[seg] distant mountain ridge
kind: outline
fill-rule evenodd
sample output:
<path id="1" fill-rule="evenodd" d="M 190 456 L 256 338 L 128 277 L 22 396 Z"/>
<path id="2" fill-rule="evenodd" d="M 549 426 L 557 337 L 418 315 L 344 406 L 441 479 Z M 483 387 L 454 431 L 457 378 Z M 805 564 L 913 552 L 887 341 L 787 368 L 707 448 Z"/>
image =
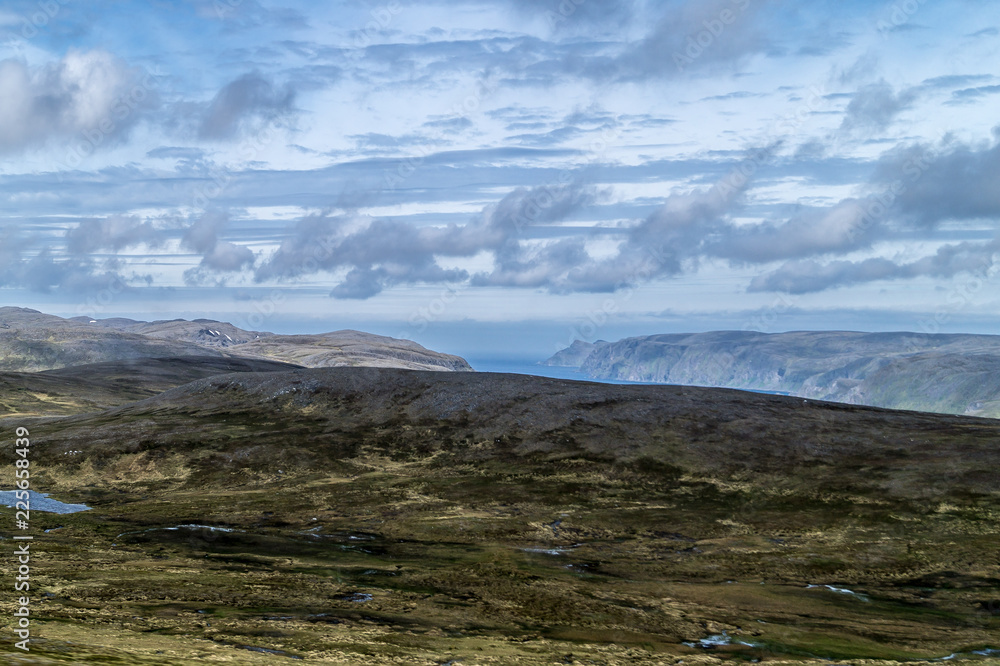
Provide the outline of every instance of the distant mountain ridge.
<path id="1" fill-rule="evenodd" d="M 694 334 L 670 334 L 628 338 L 616 342 L 576 343 L 545 361 L 545 365 L 579 368 L 582 373 L 597 379 L 708 386 L 781 392 L 800 397 L 881 407 L 1000 418 L 1000 336 L 949 334 L 936 335 L 902 332 L 866 333 L 851 331 L 767 333 L 736 331 L 720 331 Z"/>
<path id="2" fill-rule="evenodd" d="M 2 307 L 0 311 L 0 372 L 34 372 L 80 365 L 147 358 L 206 357 L 277 361 L 309 367 L 365 366 L 438 371 L 473 371 L 470 365 L 460 357 L 428 350 L 415 342 L 350 330 L 313 335 L 281 335 L 260 331 L 246 331 L 228 323 L 205 319 L 144 322 L 125 318 L 94 319 L 87 317 L 62 318 L 26 308 Z"/>

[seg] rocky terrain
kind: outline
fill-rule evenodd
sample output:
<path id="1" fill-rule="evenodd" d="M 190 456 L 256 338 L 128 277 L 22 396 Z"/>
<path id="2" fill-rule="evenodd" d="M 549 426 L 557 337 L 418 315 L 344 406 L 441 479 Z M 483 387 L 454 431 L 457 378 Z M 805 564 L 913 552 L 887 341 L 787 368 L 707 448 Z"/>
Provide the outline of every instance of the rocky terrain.
<path id="1" fill-rule="evenodd" d="M 0 371 L 38 371 L 93 363 L 155 357 L 202 356 L 278 361 L 309 367 L 369 366 L 448 371 L 471 371 L 472 367 L 462 358 L 429 350 L 414 342 L 356 331 L 340 331 L 316 335 L 277 335 L 267 332 L 242 330 L 228 323 L 205 319 L 146 322 L 123 318 L 93 319 L 86 317 L 62 318 L 23 308 L 0 307 Z"/>
<path id="2" fill-rule="evenodd" d="M 761 390 L 817 399 L 883 407 L 1000 418 L 1000 336 L 974 335 L 931 335 L 911 333 L 803 332 L 768 334 L 752 332 L 725 331 L 696 334 L 657 335 L 590 344 L 580 341 L 544 362 L 548 365 L 575 367 L 592 378 Z"/>
<path id="3" fill-rule="evenodd" d="M 196 663 L 491 664 L 712 664 L 725 662 L 893 664 L 924 660 L 997 662 L 1000 624 L 1000 476 L 1000 424 L 993 420 L 888 410 L 723 389 L 599 384 L 503 374 L 428 372 L 378 368 L 289 369 L 248 365 L 226 374 L 213 358 L 197 378 L 199 359 L 162 360 L 146 379 L 123 383 L 122 400 L 101 409 L 82 404 L 60 416 L 6 418 L 2 429 L 30 428 L 32 487 L 62 502 L 87 504 L 92 510 L 62 515 L 33 512 L 33 617 L 38 634 L 29 663 L 192 664 Z M 108 391 L 135 370 L 79 369 Z M 0 488 L 12 487 L 15 452 L 0 446 Z M 22 388 L 0 382 L 0 401 Z M 1 595 L 2 613 L 13 612 L 11 595 Z M 9 650 L 12 636 L 4 629 L 0 651 Z M 168 389 L 146 398 L 157 380 Z"/>

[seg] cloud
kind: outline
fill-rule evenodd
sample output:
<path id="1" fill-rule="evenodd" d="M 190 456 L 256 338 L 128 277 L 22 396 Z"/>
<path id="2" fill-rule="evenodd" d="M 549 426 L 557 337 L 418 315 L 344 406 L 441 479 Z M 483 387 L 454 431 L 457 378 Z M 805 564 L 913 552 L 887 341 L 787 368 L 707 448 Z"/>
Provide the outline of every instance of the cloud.
<path id="1" fill-rule="evenodd" d="M 1000 239 L 985 243 L 964 243 L 941 246 L 936 253 L 908 263 L 897 263 L 884 258 L 873 258 L 861 261 L 835 261 L 825 264 L 810 260 L 788 262 L 780 268 L 757 277 L 752 280 L 748 290 L 752 292 L 771 291 L 799 294 L 822 291 L 827 289 L 881 280 L 913 279 L 919 277 L 950 278 L 962 273 L 986 274 L 995 264 L 995 255 L 1000 252 Z"/>
<path id="2" fill-rule="evenodd" d="M 193 6 L 198 17 L 205 19 L 217 20 L 244 28 L 250 28 L 265 25 L 287 29 L 302 29 L 310 27 L 308 21 L 304 15 L 294 9 L 288 8 L 265 9 L 257 0 L 186 0 L 187 3 Z"/>
<path id="3" fill-rule="evenodd" d="M 523 16 L 537 17 L 540 13 L 550 29 L 561 32 L 570 31 L 592 34 L 594 30 L 609 30 L 620 29 L 635 19 L 639 4 L 638 0 L 567 0 L 563 2 L 540 3 L 535 0 L 500 0 L 511 5 Z"/>
<path id="4" fill-rule="evenodd" d="M 993 27 L 987 27 L 989 28 L 984 28 L 977 31 L 966 36 L 973 38 L 988 37 L 994 37 L 1000 34 L 1000 29 Z"/>
<path id="5" fill-rule="evenodd" d="M 294 112 L 295 92 L 289 87 L 280 89 L 260 74 L 253 72 L 244 75 L 225 85 L 216 95 L 206 110 L 199 129 L 199 137 L 208 140 L 224 140 L 233 138 L 245 130 L 252 128 L 255 124 L 275 122 L 288 117 Z"/>
<path id="6" fill-rule="evenodd" d="M 159 234 L 150 223 L 140 221 L 139 217 L 118 215 L 96 220 L 86 220 L 66 233 L 67 248 L 70 253 L 76 255 L 88 254 L 103 249 L 109 249 L 116 252 L 127 247 L 146 243 L 154 246 L 160 242 Z"/>
<path id="7" fill-rule="evenodd" d="M 986 96 L 1000 93 L 1000 85 L 993 85 L 989 86 L 982 86 L 957 90 L 952 93 L 952 98 L 949 103 L 954 104 L 959 104 L 972 103 Z"/>
<path id="8" fill-rule="evenodd" d="M 125 263 L 119 260 L 110 260 L 99 264 L 88 256 L 82 255 L 61 256 L 50 247 L 44 246 L 33 252 L 33 248 L 38 244 L 40 238 L 27 236 L 21 229 L 11 225 L 0 231 L 0 287 L 21 288 L 40 293 L 49 293 L 55 289 L 69 293 L 83 293 L 113 286 L 124 289 L 130 281 L 138 279 L 149 281 L 151 277 L 138 275 L 124 276 L 119 272 Z"/>
<path id="9" fill-rule="evenodd" d="M 205 151 L 199 148 L 187 147 L 162 146 L 148 151 L 146 157 L 157 159 L 177 159 L 186 162 L 192 163 L 204 159 L 206 155 Z"/>
<path id="10" fill-rule="evenodd" d="M 828 253 L 843 253 L 868 246 L 876 236 L 877 226 L 866 213 L 872 201 L 849 198 L 825 209 L 810 209 L 783 223 L 770 222 L 752 226 L 731 229 L 718 240 L 709 246 L 709 252 L 714 255 L 744 263 L 766 263 L 771 261 L 801 258 Z"/>
<path id="11" fill-rule="evenodd" d="M 18 59 L 0 60 L 0 95 L 3 99 L 0 109 L 0 153 L 15 153 L 56 140 L 66 140 L 75 137 L 85 142 L 86 147 L 77 150 L 87 155 L 98 148 L 119 142 L 139 120 L 140 112 L 156 104 L 152 76 L 129 67 L 121 60 L 103 51 L 71 51 L 61 60 L 43 67 L 33 67 Z"/>
<path id="12" fill-rule="evenodd" d="M 586 252 L 584 244 L 578 239 L 565 239 L 535 249 L 519 243 L 509 243 L 497 253 L 495 270 L 474 275 L 472 282 L 476 286 L 542 287 L 556 293 L 577 292 L 610 292 L 661 277 L 677 275 L 683 271 L 685 262 L 696 261 L 703 251 L 705 240 L 724 228 L 726 217 L 740 205 L 747 184 L 746 179 L 736 187 L 716 187 L 671 195 L 666 202 L 638 224 L 625 230 L 626 238 L 611 256 L 598 258 Z"/>
<path id="13" fill-rule="evenodd" d="M 445 118 L 428 121 L 423 123 L 424 127 L 445 131 L 454 132 L 459 132 L 470 129 L 474 126 L 471 120 L 463 116 L 464 117 Z"/>
<path id="14" fill-rule="evenodd" d="M 321 271 L 336 272 L 347 268 L 346 278 L 332 290 L 331 295 L 338 298 L 368 298 L 393 285 L 460 281 L 469 277 L 465 270 L 441 268 L 437 260 L 444 257 L 472 257 L 482 252 L 491 252 L 500 257 L 517 257 L 521 243 L 520 234 L 533 225 L 560 220 L 578 208 L 593 201 L 596 195 L 592 188 L 576 184 L 517 188 L 495 205 L 488 206 L 475 218 L 464 225 L 421 227 L 401 221 L 374 219 L 357 216 L 310 215 L 300 220 L 275 253 L 257 269 L 255 277 L 258 281 L 295 278 Z"/>
<path id="15" fill-rule="evenodd" d="M 250 266 L 255 262 L 255 256 L 250 248 L 219 240 L 219 235 L 229 223 L 229 216 L 219 212 L 207 212 L 186 230 L 182 238 L 182 245 L 203 256 L 198 269 L 185 276 L 190 281 L 212 272 L 234 272 Z"/>
<path id="16" fill-rule="evenodd" d="M 863 87 L 856 92 L 847 107 L 845 117 L 840 128 L 842 132 L 869 136 L 885 130 L 901 112 L 909 108 L 916 99 L 916 92 L 912 89 L 896 92 L 892 86 L 883 80 Z"/>
<path id="17" fill-rule="evenodd" d="M 765 0 L 754 2 L 747 0 L 705 0 L 697 2 L 683 2 L 671 3 L 648 35 L 626 51 L 617 62 L 618 74 L 625 80 L 652 78 L 674 77 L 685 72 L 723 68 L 732 68 L 751 56 L 768 52 L 773 45 L 762 19 L 770 3 Z"/>
<path id="18" fill-rule="evenodd" d="M 786 263 L 780 269 L 755 277 L 747 290 L 751 292 L 774 291 L 797 294 L 821 291 L 832 287 L 893 277 L 897 274 L 898 266 L 887 259 L 873 258 L 861 262 L 843 261 L 836 261 L 825 264 L 812 260 L 799 260 Z"/>
<path id="19" fill-rule="evenodd" d="M 947 139 L 939 146 L 927 144 L 914 144 L 888 151 L 878 162 L 873 181 L 875 187 L 885 189 L 895 182 L 903 182 L 906 186 L 894 200 L 893 211 L 920 226 L 932 226 L 948 220 L 1000 219 L 1000 154 L 1000 128 L 994 130 L 995 138 L 991 144 L 970 145 Z"/>

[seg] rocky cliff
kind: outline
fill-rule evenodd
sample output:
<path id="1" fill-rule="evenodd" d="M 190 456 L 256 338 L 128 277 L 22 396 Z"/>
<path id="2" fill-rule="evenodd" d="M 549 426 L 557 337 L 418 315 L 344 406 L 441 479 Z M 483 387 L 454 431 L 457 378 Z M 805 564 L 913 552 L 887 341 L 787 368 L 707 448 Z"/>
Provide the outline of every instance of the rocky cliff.
<path id="1" fill-rule="evenodd" d="M 723 331 L 695 334 L 654 335 L 567 349 L 547 361 L 552 365 L 587 354 L 578 363 L 579 370 L 593 378 L 761 390 L 810 398 L 876 406 L 957 414 L 1000 417 L 1000 336 L 976 335 L 930 335 L 913 333 L 797 332 L 771 334 L 735 331 Z"/>

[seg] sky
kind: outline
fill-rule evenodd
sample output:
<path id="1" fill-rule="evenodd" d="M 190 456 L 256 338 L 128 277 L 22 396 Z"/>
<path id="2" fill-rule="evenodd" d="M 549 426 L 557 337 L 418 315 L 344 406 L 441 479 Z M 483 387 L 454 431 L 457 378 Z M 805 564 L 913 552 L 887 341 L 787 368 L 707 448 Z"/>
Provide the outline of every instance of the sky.
<path id="1" fill-rule="evenodd" d="M 0 301 L 64 316 L 223 319 L 249 329 L 299 333 L 356 327 L 467 355 L 544 357 L 574 341 L 711 330 L 898 330 L 1000 333 L 1000 116 L 1000 5 L 985 0 L 791 1 L 771 0 L 536 0 L 313 2 L 290 0 L 4 0 L 0 13 Z"/>

